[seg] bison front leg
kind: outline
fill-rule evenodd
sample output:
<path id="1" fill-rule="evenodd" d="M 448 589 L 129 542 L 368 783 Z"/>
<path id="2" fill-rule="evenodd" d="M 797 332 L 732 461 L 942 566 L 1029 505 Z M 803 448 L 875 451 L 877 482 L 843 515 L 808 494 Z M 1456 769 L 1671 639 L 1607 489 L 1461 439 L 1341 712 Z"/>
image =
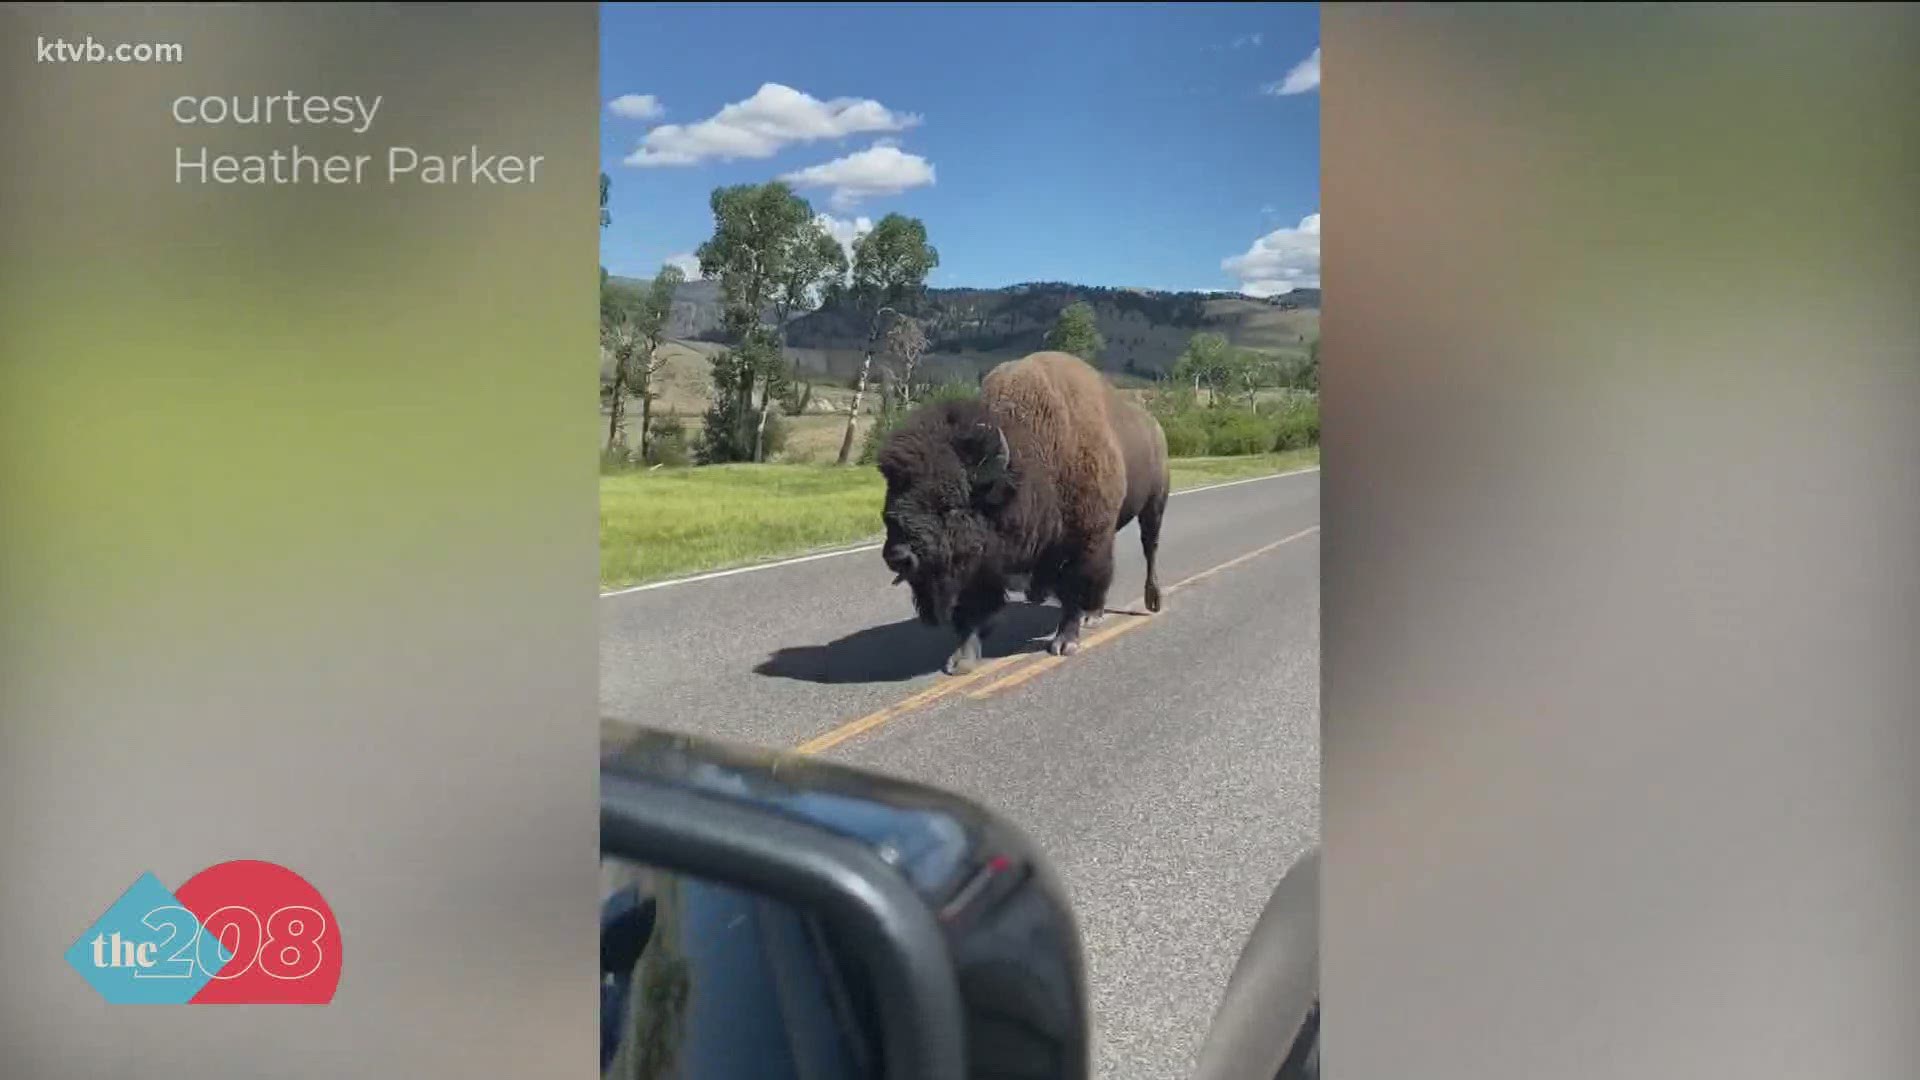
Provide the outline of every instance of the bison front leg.
<path id="1" fill-rule="evenodd" d="M 963 593 L 954 609 L 953 626 L 962 638 L 959 646 L 942 668 L 949 675 L 964 675 L 974 670 L 980 661 L 982 636 L 989 632 L 992 618 L 1005 604 L 1005 587 L 1003 582 L 990 587 L 979 585 L 971 586 Z"/>
<path id="2" fill-rule="evenodd" d="M 1048 645 L 1048 653 L 1057 656 L 1070 656 L 1079 650 L 1080 638 L 1084 623 L 1084 612 L 1070 602 L 1066 601 L 1058 627 Z"/>
<path id="3" fill-rule="evenodd" d="M 1062 576 L 1057 592 L 1062 601 L 1062 616 L 1055 634 L 1047 650 L 1055 656 L 1069 656 L 1078 651 L 1082 629 L 1103 617 L 1113 574 L 1113 554 L 1111 537 L 1107 536 L 1087 546 Z"/>

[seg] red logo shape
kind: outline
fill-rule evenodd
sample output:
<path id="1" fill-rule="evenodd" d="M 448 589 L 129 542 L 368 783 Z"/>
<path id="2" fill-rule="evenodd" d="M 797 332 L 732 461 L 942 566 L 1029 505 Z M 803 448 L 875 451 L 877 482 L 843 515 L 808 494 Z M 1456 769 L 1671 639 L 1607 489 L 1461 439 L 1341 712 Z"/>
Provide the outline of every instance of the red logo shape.
<path id="1" fill-rule="evenodd" d="M 192 999 L 191 1004 L 328 1004 L 337 990 L 342 962 L 342 940 L 337 921 L 322 895 L 301 876 L 277 864 L 256 860 L 232 860 L 203 870 L 174 891 L 175 898 L 202 923 L 201 938 L 212 938 L 233 955 Z M 218 955 L 209 947 L 206 957 Z"/>

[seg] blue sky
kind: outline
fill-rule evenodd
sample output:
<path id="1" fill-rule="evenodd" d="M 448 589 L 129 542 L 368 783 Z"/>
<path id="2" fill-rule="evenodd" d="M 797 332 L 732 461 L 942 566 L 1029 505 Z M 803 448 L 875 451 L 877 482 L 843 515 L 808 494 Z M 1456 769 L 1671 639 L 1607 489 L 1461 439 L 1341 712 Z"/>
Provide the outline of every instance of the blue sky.
<path id="1" fill-rule="evenodd" d="M 1318 5 L 616 5 L 602 7 L 602 168 L 611 178 L 611 226 L 602 231 L 602 260 L 612 273 L 648 277 L 665 261 L 691 253 L 712 231 L 708 197 L 716 186 L 788 178 L 847 241 L 861 222 L 897 212 L 923 219 L 942 259 L 931 285 L 988 287 L 1038 280 L 1169 289 L 1240 289 L 1260 295 L 1318 283 L 1319 127 Z"/>

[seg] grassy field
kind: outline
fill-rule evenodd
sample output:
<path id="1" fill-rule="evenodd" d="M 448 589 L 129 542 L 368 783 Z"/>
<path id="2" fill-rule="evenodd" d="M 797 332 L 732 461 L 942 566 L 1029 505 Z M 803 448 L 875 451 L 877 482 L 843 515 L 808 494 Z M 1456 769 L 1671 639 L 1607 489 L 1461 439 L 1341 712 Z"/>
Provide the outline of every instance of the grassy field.
<path id="1" fill-rule="evenodd" d="M 714 466 L 614 473 L 601 477 L 601 582 L 609 589 L 862 542 L 877 535 L 884 488 L 873 468 L 804 464 Z M 1318 449 L 1225 458 L 1175 459 L 1172 469 L 1175 490 L 1318 465 Z"/>
<path id="2" fill-rule="evenodd" d="M 1173 459 L 1171 467 L 1174 490 L 1289 471 L 1319 465 L 1319 448 L 1313 448 L 1258 455 Z"/>

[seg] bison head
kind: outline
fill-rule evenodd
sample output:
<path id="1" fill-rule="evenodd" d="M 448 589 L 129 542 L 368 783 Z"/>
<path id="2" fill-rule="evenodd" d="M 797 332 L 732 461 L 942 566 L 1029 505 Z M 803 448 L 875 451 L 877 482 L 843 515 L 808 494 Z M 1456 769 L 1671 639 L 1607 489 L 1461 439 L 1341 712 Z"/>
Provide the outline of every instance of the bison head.
<path id="1" fill-rule="evenodd" d="M 994 517 L 1011 495 L 1011 453 L 1005 435 L 989 411 L 977 401 L 948 401 L 921 407 L 890 435 L 876 459 L 887 486 L 883 515 L 886 537 L 882 552 L 886 565 L 911 587 L 915 609 L 922 622 L 933 626 L 948 619 L 962 588 L 992 566 L 995 548 Z"/>

